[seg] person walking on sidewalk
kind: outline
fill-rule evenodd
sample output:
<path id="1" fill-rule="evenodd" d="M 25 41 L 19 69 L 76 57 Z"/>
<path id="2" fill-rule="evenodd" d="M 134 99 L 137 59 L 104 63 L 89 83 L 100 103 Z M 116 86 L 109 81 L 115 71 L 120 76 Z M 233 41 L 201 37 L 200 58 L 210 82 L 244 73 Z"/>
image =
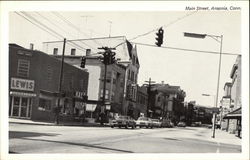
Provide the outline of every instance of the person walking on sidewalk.
<path id="1" fill-rule="evenodd" d="M 59 119 L 61 107 L 55 106 L 57 107 L 54 107 L 55 120 L 55 124 L 57 124 L 58 126 L 59 122 Z"/>

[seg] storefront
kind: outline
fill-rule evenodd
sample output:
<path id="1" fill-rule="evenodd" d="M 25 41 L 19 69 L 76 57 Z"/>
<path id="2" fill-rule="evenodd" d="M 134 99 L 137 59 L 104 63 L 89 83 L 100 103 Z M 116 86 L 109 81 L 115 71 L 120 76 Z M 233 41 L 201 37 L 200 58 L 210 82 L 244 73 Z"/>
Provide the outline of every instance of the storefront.
<path id="1" fill-rule="evenodd" d="M 10 90 L 10 97 L 9 102 L 10 100 L 9 112 L 9 116 L 11 117 L 22 118 L 26 118 L 30 119 L 31 118 L 32 106 L 33 101 L 36 96 L 36 95 L 34 92 L 35 81 L 26 79 L 16 78 L 12 77 L 11 79 Z"/>
<path id="2" fill-rule="evenodd" d="M 226 119 L 227 121 L 227 125 L 226 130 L 230 133 L 236 134 L 239 137 L 241 137 L 241 117 L 242 119 L 241 111 L 241 107 L 225 115 L 223 119 Z"/>

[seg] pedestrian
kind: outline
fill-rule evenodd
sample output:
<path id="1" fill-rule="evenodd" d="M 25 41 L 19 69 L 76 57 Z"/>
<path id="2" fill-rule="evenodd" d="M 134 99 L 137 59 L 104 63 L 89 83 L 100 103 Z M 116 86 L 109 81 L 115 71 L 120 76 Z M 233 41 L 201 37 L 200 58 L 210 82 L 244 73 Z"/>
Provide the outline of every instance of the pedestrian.
<path id="1" fill-rule="evenodd" d="M 55 120 L 55 124 L 57 124 L 58 126 L 59 122 L 60 108 L 61 107 L 55 106 L 54 108 Z"/>

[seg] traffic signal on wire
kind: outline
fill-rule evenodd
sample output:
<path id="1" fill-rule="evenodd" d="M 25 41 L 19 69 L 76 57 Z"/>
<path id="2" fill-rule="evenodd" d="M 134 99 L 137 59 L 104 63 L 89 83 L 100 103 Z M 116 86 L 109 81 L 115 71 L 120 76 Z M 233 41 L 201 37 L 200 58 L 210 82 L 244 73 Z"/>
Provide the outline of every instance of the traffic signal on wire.
<path id="1" fill-rule="evenodd" d="M 81 66 L 81 68 L 85 68 L 86 60 L 86 58 L 82 57 L 81 62 L 80 68 Z"/>
<path id="2" fill-rule="evenodd" d="M 161 27 L 156 34 L 157 37 L 155 39 L 157 40 L 155 44 L 159 47 L 161 47 L 161 46 L 163 42 L 163 37 L 164 31 Z"/>

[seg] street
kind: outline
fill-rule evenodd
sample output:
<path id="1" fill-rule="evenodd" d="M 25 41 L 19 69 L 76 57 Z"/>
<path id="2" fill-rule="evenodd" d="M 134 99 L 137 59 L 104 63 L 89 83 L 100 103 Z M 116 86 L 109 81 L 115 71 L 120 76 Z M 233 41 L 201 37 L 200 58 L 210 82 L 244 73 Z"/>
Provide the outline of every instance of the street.
<path id="1" fill-rule="evenodd" d="M 211 129 L 196 127 L 188 127 L 182 128 L 178 127 L 172 128 L 161 128 L 147 129 L 141 128 L 131 129 L 103 127 L 92 127 L 70 126 L 52 126 L 40 125 L 18 124 L 9 124 L 9 149 L 10 153 L 241 153 L 241 144 L 234 144 L 230 143 L 230 139 L 221 141 L 211 138 Z"/>

